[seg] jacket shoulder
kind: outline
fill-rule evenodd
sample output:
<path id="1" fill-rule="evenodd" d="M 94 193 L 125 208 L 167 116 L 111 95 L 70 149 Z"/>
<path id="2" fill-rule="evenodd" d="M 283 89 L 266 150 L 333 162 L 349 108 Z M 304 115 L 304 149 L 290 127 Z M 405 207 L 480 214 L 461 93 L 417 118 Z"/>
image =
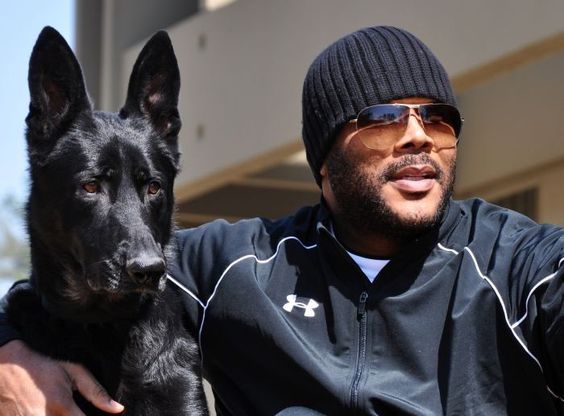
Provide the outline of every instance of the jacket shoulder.
<path id="1" fill-rule="evenodd" d="M 175 233 L 176 251 L 169 268 L 170 275 L 194 292 L 198 292 L 203 299 L 212 291 L 216 283 L 231 266 L 246 257 L 254 257 L 259 260 L 270 258 L 277 250 L 280 243 L 286 239 L 296 239 L 303 245 L 313 244 L 317 234 L 315 225 L 317 216 L 317 207 L 305 207 L 293 215 L 276 220 L 271 220 L 263 218 L 253 218 L 231 223 L 224 220 L 217 220 L 195 228 L 180 230 Z"/>
<path id="2" fill-rule="evenodd" d="M 526 216 L 512 210 L 495 205 L 479 199 L 471 199 L 463 201 L 456 201 L 455 205 L 460 211 L 460 220 L 450 232 L 447 245 L 455 246 L 458 251 L 465 250 L 475 258 L 477 265 L 484 275 L 502 273 L 513 275 L 516 280 L 519 275 L 519 281 L 527 275 L 529 281 L 535 282 L 541 277 L 553 272 L 561 265 L 564 254 L 564 228 L 556 225 L 546 224 L 539 224 Z"/>
<path id="3" fill-rule="evenodd" d="M 317 207 L 304 207 L 292 215 L 274 220 L 259 217 L 241 220 L 231 224 L 223 219 L 219 219 L 195 228 L 179 230 L 175 233 L 177 245 L 180 251 L 191 250 L 213 249 L 216 254 L 231 258 L 247 254 L 262 254 L 266 255 L 272 252 L 281 240 L 288 237 L 294 237 L 306 244 L 312 244 L 316 238 Z"/>

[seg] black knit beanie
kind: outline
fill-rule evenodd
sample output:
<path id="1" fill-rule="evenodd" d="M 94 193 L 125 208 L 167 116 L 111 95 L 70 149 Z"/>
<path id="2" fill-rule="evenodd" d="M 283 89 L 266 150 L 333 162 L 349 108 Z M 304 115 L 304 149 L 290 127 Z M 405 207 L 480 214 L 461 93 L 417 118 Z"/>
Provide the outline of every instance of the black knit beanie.
<path id="1" fill-rule="evenodd" d="M 339 131 L 346 122 L 355 118 L 359 111 L 368 106 L 387 102 L 397 99 L 413 97 L 422 97 L 456 106 L 456 101 L 446 71 L 430 49 L 413 35 L 400 28 L 381 26 L 362 29 L 346 36 L 329 46 L 314 60 L 305 77 L 302 99 L 303 121 L 302 135 L 306 150 L 307 158 L 317 183 L 321 185 L 320 169 Z"/>

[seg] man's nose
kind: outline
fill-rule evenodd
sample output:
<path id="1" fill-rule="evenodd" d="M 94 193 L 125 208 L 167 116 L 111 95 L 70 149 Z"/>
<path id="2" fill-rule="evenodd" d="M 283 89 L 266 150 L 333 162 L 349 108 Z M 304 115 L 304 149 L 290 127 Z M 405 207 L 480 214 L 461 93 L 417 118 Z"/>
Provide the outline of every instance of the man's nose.
<path id="1" fill-rule="evenodd" d="M 433 139 L 426 132 L 424 128 L 424 124 L 419 115 L 412 109 L 408 117 L 406 128 L 403 135 L 396 143 L 394 151 L 402 152 L 425 151 L 430 152 L 434 145 Z"/>

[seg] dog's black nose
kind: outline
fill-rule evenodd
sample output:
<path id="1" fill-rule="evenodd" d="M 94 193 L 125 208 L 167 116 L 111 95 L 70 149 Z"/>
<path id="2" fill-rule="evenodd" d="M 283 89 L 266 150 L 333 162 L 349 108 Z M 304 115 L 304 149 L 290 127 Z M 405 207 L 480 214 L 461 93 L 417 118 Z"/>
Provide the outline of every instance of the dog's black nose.
<path id="1" fill-rule="evenodd" d="M 156 285 L 165 272 L 165 261 L 160 257 L 139 256 L 128 260 L 126 266 L 127 273 L 135 283 L 144 286 Z"/>

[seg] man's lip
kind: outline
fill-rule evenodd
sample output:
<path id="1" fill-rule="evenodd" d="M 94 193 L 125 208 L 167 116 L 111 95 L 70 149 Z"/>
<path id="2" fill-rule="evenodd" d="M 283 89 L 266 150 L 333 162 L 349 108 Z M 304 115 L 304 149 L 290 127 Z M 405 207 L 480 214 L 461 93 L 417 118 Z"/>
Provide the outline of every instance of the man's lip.
<path id="1" fill-rule="evenodd" d="M 436 183 L 435 179 L 423 179 L 419 180 L 403 179 L 395 180 L 390 182 L 395 188 L 403 192 L 412 193 L 424 193 L 430 191 L 435 184 Z"/>
<path id="2" fill-rule="evenodd" d="M 429 165 L 412 165 L 403 168 L 394 173 L 390 181 L 394 187 L 401 191 L 409 193 L 421 193 L 430 191 L 436 182 L 437 173 L 433 167 Z"/>
<path id="3" fill-rule="evenodd" d="M 397 180 L 410 179 L 414 180 L 431 179 L 436 179 L 437 173 L 435 169 L 430 165 L 411 165 L 400 169 L 393 174 L 391 180 Z"/>

